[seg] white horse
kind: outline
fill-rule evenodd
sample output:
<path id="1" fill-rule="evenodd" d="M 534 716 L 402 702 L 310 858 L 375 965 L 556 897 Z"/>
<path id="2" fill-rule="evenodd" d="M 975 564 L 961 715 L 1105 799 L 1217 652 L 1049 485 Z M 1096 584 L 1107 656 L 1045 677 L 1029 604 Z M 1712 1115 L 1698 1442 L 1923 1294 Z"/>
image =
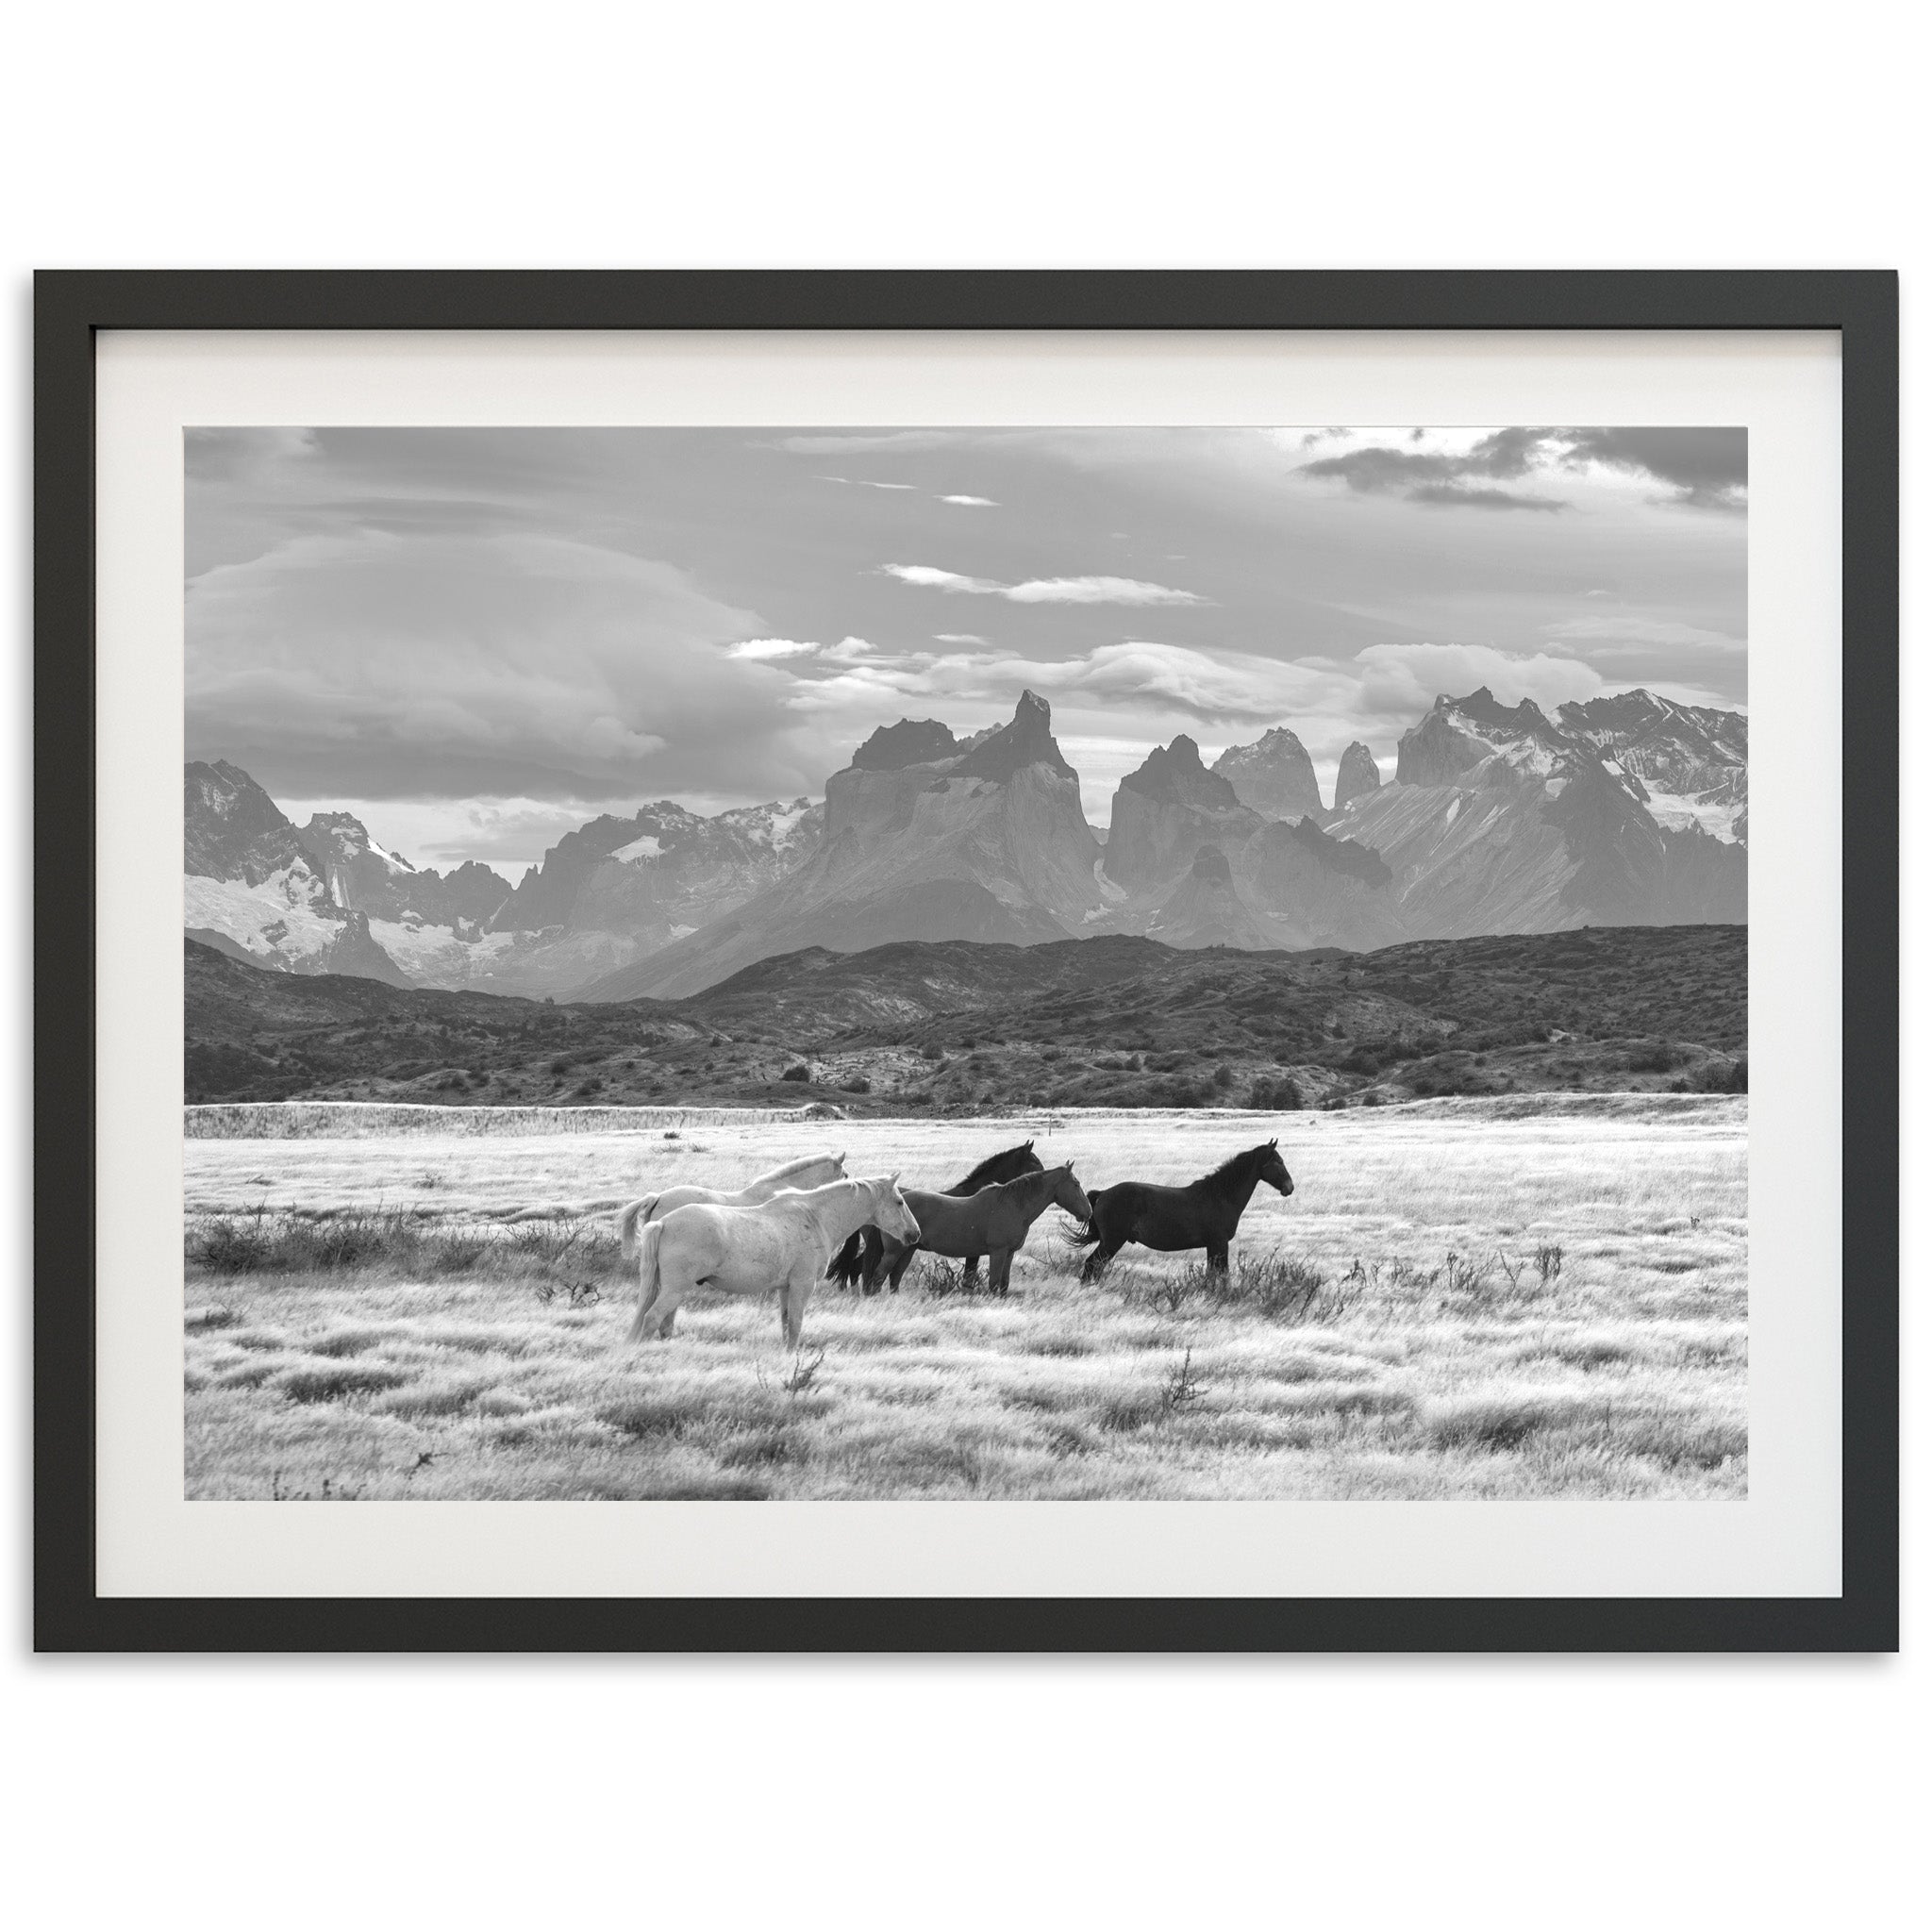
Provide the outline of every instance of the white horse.
<path id="1" fill-rule="evenodd" d="M 843 1177 L 846 1156 L 842 1154 L 803 1157 L 785 1164 L 732 1191 L 693 1185 L 680 1185 L 653 1195 L 633 1200 L 624 1207 L 617 1224 L 623 1258 L 634 1259 L 638 1252 L 638 1225 L 658 1220 L 679 1207 L 701 1204 L 728 1207 L 748 1207 L 762 1204 L 781 1190 L 813 1188 Z"/>
<path id="2" fill-rule="evenodd" d="M 791 1348 L 799 1344 L 807 1298 L 835 1252 L 857 1228 L 872 1224 L 890 1239 L 917 1241 L 920 1225 L 901 1194 L 894 1176 L 841 1180 L 812 1190 L 784 1190 L 763 1204 L 738 1207 L 703 1204 L 685 1205 L 645 1226 L 640 1246 L 640 1303 L 626 1340 L 669 1336 L 679 1307 L 695 1287 L 746 1295 L 779 1294 L 784 1339 Z"/>

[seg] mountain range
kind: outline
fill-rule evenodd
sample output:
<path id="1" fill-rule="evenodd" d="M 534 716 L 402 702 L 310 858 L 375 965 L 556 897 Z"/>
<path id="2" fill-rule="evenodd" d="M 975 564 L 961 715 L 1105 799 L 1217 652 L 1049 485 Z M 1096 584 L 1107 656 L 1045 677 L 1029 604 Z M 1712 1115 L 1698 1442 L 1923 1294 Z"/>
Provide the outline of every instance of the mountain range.
<path id="1" fill-rule="evenodd" d="M 1079 778 L 1054 738 L 1049 705 L 1028 690 L 1008 723 L 962 739 L 939 720 L 903 720 L 874 731 L 816 801 L 798 797 L 705 817 L 668 800 L 591 821 L 558 842 L 517 886 L 474 861 L 442 875 L 386 850 L 348 813 L 319 813 L 297 828 L 249 774 L 226 761 L 186 767 L 185 923 L 189 936 L 234 958 L 295 974 L 349 974 L 388 983 L 610 1001 L 689 997 L 775 956 L 814 949 L 851 953 L 910 940 L 1035 947 L 1073 938 L 1141 936 L 1172 948 L 1364 950 L 1420 941 L 1613 925 L 1743 923 L 1747 909 L 1746 719 L 1633 691 L 1544 712 L 1530 700 L 1508 708 L 1482 690 L 1441 698 L 1401 739 L 1391 781 L 1361 743 L 1348 747 L 1325 808 L 1306 748 L 1285 725 L 1205 763 L 1193 739 L 1179 735 L 1120 780 L 1104 844 L 1081 811 Z"/>

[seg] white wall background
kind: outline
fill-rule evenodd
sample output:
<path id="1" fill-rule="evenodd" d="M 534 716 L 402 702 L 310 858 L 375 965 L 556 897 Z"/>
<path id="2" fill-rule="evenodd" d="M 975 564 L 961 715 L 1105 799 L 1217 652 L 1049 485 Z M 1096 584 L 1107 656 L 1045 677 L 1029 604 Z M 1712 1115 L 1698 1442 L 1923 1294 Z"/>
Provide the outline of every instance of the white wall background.
<path id="1" fill-rule="evenodd" d="M 21 638 L 27 616 L 27 271 L 37 266 L 1897 266 L 1907 273 L 1908 637 L 1925 271 L 1922 79 L 1903 40 L 1906 9 L 1854 0 L 1803 20 L 1705 0 L 1288 8 L 1032 4 L 498 7 L 339 0 L 327 7 L 103 2 L 14 18 L 0 145 L 8 367 L 1 545 Z M 1301 1659 L 1254 1661 L 33 1660 L 25 1654 L 25 1420 L 0 1435 L 12 1564 L 0 1695 L 7 1892 L 25 1924 L 563 1925 L 610 1922 L 1133 1924 L 1336 1917 L 1365 1925 L 1901 1924 L 1921 1910 L 1926 1619 L 1908 1613 L 1906 1660 Z M 8 664 L 11 933 L 0 963 L 23 1015 L 27 816 L 24 643 Z M 25 1120 L 17 1097 L 3 1158 L 10 1228 L 25 1228 Z M 4 1324 L 8 1392 L 24 1417 L 25 1318 Z M 1924 782 L 1908 765 L 1907 874 L 1924 859 Z M 25 1019 L 0 1041 L 8 1093 L 25 1089 Z M 1923 893 L 1907 901 L 1907 986 L 1924 971 Z M 1907 1019 L 1907 1086 L 1927 1085 L 1926 1028 Z M 1923 1494 L 1924 1429 L 1908 1427 L 1907 1512 Z M 1924 1324 L 1908 1314 L 1907 1394 L 1923 1383 Z M 1924 1122 L 1907 1116 L 1907 1174 L 1924 1167 Z M 1926 697 L 1908 649 L 1906 714 Z"/>

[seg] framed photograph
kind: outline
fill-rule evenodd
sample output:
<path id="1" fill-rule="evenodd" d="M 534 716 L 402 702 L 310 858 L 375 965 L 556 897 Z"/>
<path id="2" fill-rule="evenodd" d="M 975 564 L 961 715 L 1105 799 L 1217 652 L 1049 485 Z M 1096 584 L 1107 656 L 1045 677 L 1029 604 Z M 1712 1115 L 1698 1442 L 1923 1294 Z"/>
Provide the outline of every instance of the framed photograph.
<path id="1" fill-rule="evenodd" d="M 1886 274 L 47 274 L 37 281 L 37 1644 L 58 1650 L 1884 1650 L 1897 1641 L 1897 366 L 1895 278 Z"/>

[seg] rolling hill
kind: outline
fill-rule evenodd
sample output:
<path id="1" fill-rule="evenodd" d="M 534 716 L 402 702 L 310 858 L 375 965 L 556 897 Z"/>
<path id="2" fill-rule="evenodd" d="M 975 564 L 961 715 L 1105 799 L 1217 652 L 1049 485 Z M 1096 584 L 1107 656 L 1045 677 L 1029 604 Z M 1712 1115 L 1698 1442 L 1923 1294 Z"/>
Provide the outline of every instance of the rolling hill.
<path id="1" fill-rule="evenodd" d="M 1405 943 L 1368 953 L 1168 946 L 1145 936 L 1107 936 L 1027 945 L 903 941 L 857 953 L 813 947 L 759 960 L 687 999 L 570 1004 L 262 970 L 192 940 L 187 942 L 187 1097 L 192 1101 L 325 1098 L 489 1104 L 769 1104 L 820 1097 L 860 1110 L 995 1108 L 1007 1105 L 1345 1105 L 1434 1093 L 1663 1088 L 1740 1091 L 1744 1076 L 1746 933 L 1735 925 L 1607 928 Z"/>

